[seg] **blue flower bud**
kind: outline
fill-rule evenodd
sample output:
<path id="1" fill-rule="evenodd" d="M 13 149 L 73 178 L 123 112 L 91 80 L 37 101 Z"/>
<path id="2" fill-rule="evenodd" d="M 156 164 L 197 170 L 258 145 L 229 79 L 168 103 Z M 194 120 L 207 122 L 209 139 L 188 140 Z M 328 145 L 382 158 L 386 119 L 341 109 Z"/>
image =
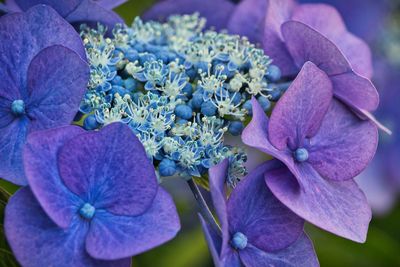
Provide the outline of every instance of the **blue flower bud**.
<path id="1" fill-rule="evenodd" d="M 276 102 L 277 101 L 278 101 L 281 96 L 281 91 L 277 88 L 275 89 L 274 90 L 270 92 L 271 100 Z"/>
<path id="2" fill-rule="evenodd" d="M 23 100 L 14 100 L 11 105 L 11 109 L 12 113 L 16 116 L 20 116 L 24 114 L 25 114 L 25 104 Z"/>
<path id="3" fill-rule="evenodd" d="M 83 124 L 83 128 L 86 130 L 94 130 L 100 127 L 100 125 L 97 121 L 95 115 L 94 116 L 93 114 L 86 117 Z"/>
<path id="4" fill-rule="evenodd" d="M 193 108 L 200 108 L 203 102 L 204 102 L 203 95 L 199 93 L 194 93 L 192 99 L 192 104 Z"/>
<path id="5" fill-rule="evenodd" d="M 252 105 L 251 100 L 247 100 L 243 105 L 243 108 L 247 110 L 248 113 L 251 117 L 252 113 Z"/>
<path id="6" fill-rule="evenodd" d="M 201 113 L 205 115 L 206 116 L 213 116 L 215 115 L 217 110 L 216 106 L 211 102 L 213 101 L 206 101 L 208 102 L 203 102 L 201 106 Z"/>
<path id="7" fill-rule="evenodd" d="M 125 55 L 125 58 L 131 62 L 134 62 L 139 59 L 139 55 L 137 51 L 133 49 L 129 49 Z"/>
<path id="8" fill-rule="evenodd" d="M 309 156 L 309 154 L 307 150 L 308 149 L 302 148 L 298 148 L 294 153 L 294 158 L 297 159 L 295 160 L 299 162 L 303 162 L 307 160 L 308 160 Z"/>
<path id="9" fill-rule="evenodd" d="M 176 167 L 176 163 L 169 159 L 165 158 L 160 162 L 159 167 L 159 172 L 161 176 L 170 176 L 174 175 L 177 169 Z"/>
<path id="10" fill-rule="evenodd" d="M 266 98 L 262 96 L 258 97 L 257 99 L 259 103 L 263 109 L 264 111 L 268 111 L 271 107 L 271 102 Z"/>
<path id="11" fill-rule="evenodd" d="M 153 54 L 147 53 L 143 53 L 145 54 L 140 55 L 139 61 L 141 65 L 145 65 L 143 64 L 147 62 L 157 61 L 157 57 Z"/>
<path id="12" fill-rule="evenodd" d="M 271 65 L 268 67 L 268 71 L 266 76 L 270 81 L 275 82 L 281 79 L 281 71 L 279 67 L 275 65 Z"/>
<path id="13" fill-rule="evenodd" d="M 121 76 L 117 75 L 118 76 L 115 76 L 113 80 L 111 82 L 112 85 L 116 85 L 121 86 L 124 84 L 123 78 L 122 80 Z"/>
<path id="14" fill-rule="evenodd" d="M 193 88 L 191 84 L 190 83 L 186 83 L 185 87 L 182 90 L 182 91 L 186 96 L 190 98 L 191 97 L 192 97 Z"/>
<path id="15" fill-rule="evenodd" d="M 90 203 L 86 203 L 80 208 L 79 213 L 81 216 L 83 218 L 87 220 L 91 220 L 95 214 L 96 209 L 95 209 L 94 205 L 93 207 Z"/>
<path id="16" fill-rule="evenodd" d="M 193 111 L 191 107 L 187 105 L 184 104 L 180 104 L 176 106 L 175 111 L 175 115 L 179 117 L 180 118 L 188 120 L 193 117 Z"/>
<path id="17" fill-rule="evenodd" d="M 124 85 L 127 90 L 132 91 L 136 90 L 137 86 L 137 84 L 136 80 L 132 78 L 127 78 L 129 79 L 124 80 Z"/>
<path id="18" fill-rule="evenodd" d="M 228 128 L 229 133 L 230 133 L 235 136 L 237 136 L 241 134 L 244 128 L 244 124 L 240 121 L 231 121 Z"/>
<path id="19" fill-rule="evenodd" d="M 236 232 L 233 236 L 231 240 L 231 243 L 232 247 L 238 250 L 241 250 L 247 247 L 247 243 L 248 241 L 247 236 L 240 232 Z"/>

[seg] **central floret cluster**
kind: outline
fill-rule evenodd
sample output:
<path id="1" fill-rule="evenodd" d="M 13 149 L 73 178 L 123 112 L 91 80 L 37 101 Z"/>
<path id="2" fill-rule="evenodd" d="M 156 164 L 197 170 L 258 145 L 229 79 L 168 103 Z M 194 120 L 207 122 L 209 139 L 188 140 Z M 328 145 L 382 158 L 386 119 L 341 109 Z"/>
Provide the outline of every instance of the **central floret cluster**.
<path id="1" fill-rule="evenodd" d="M 245 115 L 251 115 L 251 97 L 255 95 L 266 112 L 271 106 L 270 100 L 277 100 L 281 94 L 281 89 L 272 83 L 280 79 L 280 71 L 262 51 L 250 43 L 246 38 L 204 30 L 205 20 L 195 15 L 173 16 L 165 23 L 145 22 L 138 18 L 134 20 L 132 27 L 118 26 L 112 31 L 113 38 L 106 37 L 107 30 L 101 26 L 94 30 L 84 26 L 81 33 L 85 46 L 91 69 L 91 77 L 86 95 L 81 105 L 80 111 L 88 115 L 83 122 L 86 129 L 95 129 L 116 121 L 121 121 L 128 124 L 142 142 L 148 155 L 153 161 L 161 177 L 176 175 L 202 176 L 210 168 L 226 158 L 230 159 L 231 169 L 227 184 L 234 185 L 246 171 L 243 165 L 247 158 L 241 149 L 227 146 L 223 144 L 224 133 L 228 132 L 233 135 L 239 135 L 244 127 Z"/>

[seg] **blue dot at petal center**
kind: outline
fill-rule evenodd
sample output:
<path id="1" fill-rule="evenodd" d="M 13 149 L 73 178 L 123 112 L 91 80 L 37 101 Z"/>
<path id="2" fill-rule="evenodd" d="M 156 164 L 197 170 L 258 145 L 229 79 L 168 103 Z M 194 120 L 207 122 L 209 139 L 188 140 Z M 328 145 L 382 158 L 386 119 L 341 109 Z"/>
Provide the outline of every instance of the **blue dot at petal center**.
<path id="1" fill-rule="evenodd" d="M 83 218 L 88 220 L 92 219 L 94 215 L 96 210 L 94 206 L 93 207 L 90 203 L 86 203 L 80 208 L 79 213 Z"/>

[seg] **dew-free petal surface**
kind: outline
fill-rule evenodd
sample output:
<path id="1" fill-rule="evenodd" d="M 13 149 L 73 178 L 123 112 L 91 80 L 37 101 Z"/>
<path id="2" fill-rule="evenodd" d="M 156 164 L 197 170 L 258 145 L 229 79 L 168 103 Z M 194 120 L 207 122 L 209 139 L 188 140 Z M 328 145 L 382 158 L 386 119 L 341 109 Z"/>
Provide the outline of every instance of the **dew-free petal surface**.
<path id="1" fill-rule="evenodd" d="M 268 267 L 272 266 L 277 267 L 315 267 L 319 266 L 318 260 L 313 247 L 311 240 L 303 233 L 296 242 L 292 245 L 284 249 L 270 253 L 265 252 L 253 246 L 250 246 L 242 251 L 240 251 L 240 257 L 246 267 Z"/>
<path id="2" fill-rule="evenodd" d="M 71 226 L 67 231 L 60 228 L 49 219 L 41 207 L 28 187 L 19 190 L 10 200 L 6 208 L 5 215 L 5 225 L 4 225 L 6 236 L 16 258 L 21 265 L 26 267 L 49 266 L 70 267 L 68 266 L 85 267 L 130 267 L 130 258 L 114 261 L 104 261 L 93 259 L 85 250 L 85 237 L 87 233 L 89 225 L 76 217 Z"/>
<path id="3" fill-rule="evenodd" d="M 333 100 L 329 110 L 324 119 L 318 132 L 314 137 L 310 139 L 311 146 L 309 149 L 309 157 L 308 161 L 319 174 L 326 178 L 336 180 L 343 180 L 352 179 L 365 169 L 375 154 L 378 142 L 378 133 L 377 128 L 371 121 L 362 121 L 342 104 L 338 100 Z"/>
<path id="4" fill-rule="evenodd" d="M 120 215 L 128 215 L 132 216 L 141 214 L 150 206 L 157 192 L 158 185 L 154 167 L 148 158 L 142 144 L 128 126 L 122 123 L 114 123 L 104 127 L 101 131 L 95 132 L 89 132 L 77 137 L 65 144 L 59 153 L 59 169 L 62 180 L 69 189 L 83 199 L 98 208 L 106 209 L 110 212 Z"/>
<path id="5" fill-rule="evenodd" d="M 215 266 L 217 267 L 221 267 L 221 263 L 219 257 L 222 245 L 222 239 L 220 235 L 213 230 L 200 214 L 199 213 L 199 217 L 204 235 L 211 255 Z"/>
<path id="6" fill-rule="evenodd" d="M 371 210 L 364 195 L 355 182 L 351 180 L 337 182 L 324 179 L 307 163 L 296 165 L 296 178 L 290 171 L 294 171 L 293 166 L 289 172 L 288 168 L 284 167 L 265 173 L 265 180 L 268 186 L 275 196 L 285 205 L 298 215 L 307 221 L 325 230 L 357 242 L 365 242 L 369 223 L 371 219 Z"/>
<path id="7" fill-rule="evenodd" d="M 127 2 L 127 0 L 95 0 L 96 3 L 105 8 L 110 10 Z"/>
<path id="8" fill-rule="evenodd" d="M 282 249 L 294 243 L 299 237 L 303 231 L 304 220 L 297 216 L 277 199 L 265 185 L 264 173 L 269 170 L 281 165 L 276 161 L 268 161 L 258 167 L 243 179 L 232 192 L 228 202 L 229 228 L 232 234 L 240 232 L 247 236 L 249 243 L 265 251 L 273 251 Z"/>
<path id="9" fill-rule="evenodd" d="M 219 30 L 226 28 L 227 24 L 232 13 L 235 7 L 235 4 L 228 0 L 193 0 L 189 1 L 185 0 L 162 0 L 155 4 L 147 11 L 143 14 L 142 18 L 145 20 L 158 20 L 165 21 L 170 15 L 187 14 L 192 14 L 197 12 L 203 17 L 207 18 L 207 27 L 213 27 Z"/>
<path id="10" fill-rule="evenodd" d="M 314 136 L 317 132 L 330 105 L 332 97 L 332 85 L 327 75 L 311 62 L 306 62 L 299 74 L 282 97 L 280 99 L 273 110 L 270 120 L 268 130 L 270 142 L 277 148 L 281 150 L 289 146 L 292 150 L 303 146 L 303 142 L 304 138 Z"/>
<path id="11" fill-rule="evenodd" d="M 114 259 L 132 256 L 146 251 L 173 239 L 180 229 L 180 224 L 178 215 L 173 201 L 169 194 L 161 188 L 159 188 L 156 196 L 150 208 L 144 213 L 138 216 L 119 216 L 103 210 L 96 211 L 96 214 L 92 221 L 86 242 L 86 248 L 89 254 L 96 258 L 103 259 Z"/>
<path id="12" fill-rule="evenodd" d="M 28 115 L 32 122 L 31 124 L 32 130 L 47 129 L 70 124 L 78 110 L 79 105 L 87 88 L 87 84 L 89 79 L 89 66 L 74 51 L 59 45 L 55 45 L 44 49 L 35 56 L 30 64 L 28 71 L 28 80 L 29 102 L 26 103 Z"/>
<path id="13" fill-rule="evenodd" d="M 86 132 L 82 128 L 75 126 L 66 126 L 64 127 L 42 131 L 37 131 L 29 135 L 24 151 L 24 161 L 25 172 L 31 189 L 44 210 L 53 221 L 61 227 L 66 228 L 70 225 L 72 219 L 80 205 L 84 203 L 66 187 L 59 176 L 58 163 L 58 154 L 60 149 L 66 141 Z"/>
<path id="14" fill-rule="evenodd" d="M 75 9 L 82 1 L 83 0 L 60 0 L 56 1 L 52 0 L 14 0 L 14 1 L 18 6 L 21 10 L 25 11 L 34 6 L 41 4 L 50 6 L 58 12 L 63 17 L 67 15 Z"/>

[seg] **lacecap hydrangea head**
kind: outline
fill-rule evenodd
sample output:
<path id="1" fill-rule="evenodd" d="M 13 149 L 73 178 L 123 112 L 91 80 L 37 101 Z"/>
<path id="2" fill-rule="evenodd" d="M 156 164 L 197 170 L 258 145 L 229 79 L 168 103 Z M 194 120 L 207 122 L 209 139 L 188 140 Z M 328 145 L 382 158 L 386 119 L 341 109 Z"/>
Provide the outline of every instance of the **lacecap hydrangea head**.
<path id="1" fill-rule="evenodd" d="M 231 168 L 227 182 L 233 187 L 246 172 L 245 168 L 246 156 L 241 148 L 224 145 L 224 134 L 241 135 L 246 120 L 252 113 L 250 100 L 252 96 L 256 97 L 266 112 L 272 107 L 271 101 L 277 101 L 284 90 L 273 83 L 281 79 L 280 71 L 262 51 L 243 37 L 204 29 L 205 19 L 195 15 L 171 16 L 166 23 L 144 22 L 139 18 L 135 19 L 131 27 L 119 26 L 113 29 L 111 38 L 105 37 L 106 29 L 100 25 L 95 30 L 83 25 L 81 35 L 86 48 L 91 70 L 91 77 L 86 94 L 81 104 L 80 111 L 85 114 L 84 127 L 90 131 L 116 121 L 121 121 L 129 125 L 141 141 L 157 169 L 160 177 L 177 175 L 201 177 L 211 167 L 228 157 Z"/>

